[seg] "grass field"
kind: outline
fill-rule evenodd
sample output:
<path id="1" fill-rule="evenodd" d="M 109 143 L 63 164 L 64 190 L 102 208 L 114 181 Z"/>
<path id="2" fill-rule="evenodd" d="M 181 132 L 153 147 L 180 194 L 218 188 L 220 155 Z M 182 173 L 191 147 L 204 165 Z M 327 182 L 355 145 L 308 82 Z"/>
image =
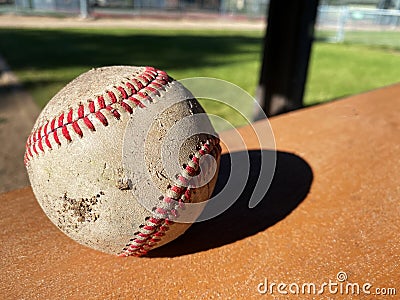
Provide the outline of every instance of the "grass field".
<path id="1" fill-rule="evenodd" d="M 318 103 L 358 93 L 391 84 L 400 81 L 400 51 L 386 50 L 360 45 L 316 43 L 312 55 L 305 98 L 305 104 L 311 104 Z"/>
<path id="2" fill-rule="evenodd" d="M 400 50 L 400 32 L 395 30 L 391 31 L 358 31 L 346 30 L 344 34 L 344 44 L 354 44 L 370 46 L 374 47 L 378 47 L 382 49 L 393 50 Z M 316 30 L 316 38 L 320 40 L 327 40 L 331 39 L 336 36 L 336 32 L 327 30 Z"/>
<path id="3" fill-rule="evenodd" d="M 201 76 L 221 78 L 237 85 L 253 95 L 257 84 L 262 47 L 262 32 L 208 31 L 199 30 L 193 31 L 181 30 L 165 31 L 126 29 L 107 29 L 103 30 L 87 29 L 52 29 L 47 30 L 31 29 L 0 29 L 0 52 L 37 102 L 42 107 L 61 88 L 68 82 L 81 73 L 93 67 L 121 64 L 130 65 L 152 65 L 165 70 L 176 79 Z M 382 48 L 378 45 L 371 47 L 362 43 L 353 45 L 347 44 L 332 44 L 319 41 L 314 44 L 305 96 L 305 105 L 318 103 L 387 85 L 400 81 L 400 45 Z M 230 112 L 206 103 L 206 109 L 232 120 L 235 125 L 239 125 Z M 397 32 L 397 40 L 400 40 L 400 34 Z"/>

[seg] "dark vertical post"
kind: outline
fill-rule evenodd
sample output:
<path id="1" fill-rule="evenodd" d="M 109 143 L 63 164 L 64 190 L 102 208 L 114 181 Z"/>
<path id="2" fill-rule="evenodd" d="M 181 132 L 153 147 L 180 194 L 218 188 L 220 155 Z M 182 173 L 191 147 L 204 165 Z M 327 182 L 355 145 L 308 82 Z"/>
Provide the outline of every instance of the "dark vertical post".
<path id="1" fill-rule="evenodd" d="M 264 43 L 264 49 L 262 66 L 259 84 L 256 97 L 267 116 L 270 116 L 282 113 L 302 107 L 302 103 L 312 43 L 318 4 L 318 0 L 271 0 L 269 7 L 267 28 Z"/>

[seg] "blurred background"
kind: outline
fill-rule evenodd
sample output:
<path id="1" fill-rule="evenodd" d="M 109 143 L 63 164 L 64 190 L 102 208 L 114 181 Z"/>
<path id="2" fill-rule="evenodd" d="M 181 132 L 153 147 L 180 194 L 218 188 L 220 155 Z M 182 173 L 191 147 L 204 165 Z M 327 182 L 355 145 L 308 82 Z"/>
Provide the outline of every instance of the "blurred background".
<path id="1" fill-rule="evenodd" d="M 66 83 L 82 72 L 92 67 L 115 64 L 154 65 L 166 70 L 177 79 L 195 76 L 204 76 L 221 78 L 237 84 L 254 96 L 260 67 L 264 33 L 267 20 L 269 0 L 54 0 L 0 0 L 0 15 L 29 16 L 51 16 L 54 20 L 54 25 L 66 18 L 112 19 L 106 28 L 101 24 L 87 28 L 88 22 L 78 22 L 74 29 L 55 28 L 42 28 L 40 19 L 31 23 L 32 29 L 17 18 L 12 26 L 0 30 L 0 52 L 24 85 L 41 107 Z M 304 105 L 319 103 L 400 81 L 399 67 L 400 33 L 400 0 L 321 0 L 318 9 L 311 60 L 304 99 Z M 157 20 L 162 26 L 143 28 L 121 28 L 117 23 L 122 19 L 131 22 L 132 27 L 139 21 L 145 19 Z M 188 29 L 185 25 L 184 20 L 197 22 Z M 228 27 L 229 23 L 234 24 L 234 28 Z M 173 27 L 170 21 L 177 21 Z"/>
<path id="2" fill-rule="evenodd" d="M 22 162 L 25 141 L 41 108 L 66 84 L 80 74 L 94 67 L 109 65 L 150 65 L 165 70 L 176 79 L 192 77 L 216 77 L 236 84 L 254 97 L 258 84 L 263 52 L 263 41 L 268 20 L 269 0 L 19 0 L 0 0 L 0 144 L 0 192 L 28 184 Z M 310 28 L 314 37 L 303 102 L 305 106 L 319 104 L 395 83 L 400 81 L 400 0 L 321 0 L 318 7 L 315 28 Z M 205 109 L 229 121 L 235 126 L 242 126 L 246 122 L 228 107 L 205 101 Z"/>

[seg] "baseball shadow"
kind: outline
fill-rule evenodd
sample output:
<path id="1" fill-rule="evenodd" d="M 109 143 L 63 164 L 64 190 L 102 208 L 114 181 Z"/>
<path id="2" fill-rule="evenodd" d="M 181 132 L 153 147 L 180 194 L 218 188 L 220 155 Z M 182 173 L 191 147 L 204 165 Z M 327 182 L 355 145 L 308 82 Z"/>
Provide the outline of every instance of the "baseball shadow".
<path id="1" fill-rule="evenodd" d="M 214 194 L 218 195 L 227 183 L 231 172 L 231 162 L 245 154 L 249 155 L 250 170 L 246 186 L 236 201 L 223 213 L 211 219 L 201 222 L 194 223 L 184 234 L 172 242 L 149 252 L 148 257 L 173 257 L 185 255 L 220 247 L 248 237 L 265 230 L 285 218 L 304 200 L 310 189 L 313 179 L 313 173 L 311 168 L 305 160 L 291 153 L 283 152 L 275 152 L 267 150 L 251 150 L 222 155 L 221 160 L 219 174 Z M 267 192 L 259 203 L 253 208 L 249 208 L 249 201 L 255 188 L 260 172 L 261 157 L 266 158 L 270 158 L 276 155 L 276 167 L 273 179 Z M 238 159 L 244 164 L 248 162 Z"/>

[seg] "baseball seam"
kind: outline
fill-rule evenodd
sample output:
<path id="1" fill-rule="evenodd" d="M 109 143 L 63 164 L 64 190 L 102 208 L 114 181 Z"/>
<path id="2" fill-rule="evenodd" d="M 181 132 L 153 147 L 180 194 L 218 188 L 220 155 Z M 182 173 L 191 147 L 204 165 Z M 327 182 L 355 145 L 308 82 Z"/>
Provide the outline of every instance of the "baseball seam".
<path id="1" fill-rule="evenodd" d="M 140 230 L 134 234 L 130 241 L 118 256 L 122 257 L 133 256 L 143 256 L 157 244 L 169 229 L 169 225 L 174 223 L 172 219 L 179 217 L 179 209 L 185 209 L 185 203 L 191 203 L 191 192 L 193 188 L 197 186 L 196 182 L 208 175 L 210 168 L 209 164 L 204 165 L 208 161 L 203 161 L 200 169 L 200 161 L 203 156 L 210 154 L 215 158 L 220 151 L 219 138 L 212 136 L 204 142 L 190 158 L 189 162 L 183 166 L 183 170 L 177 177 L 177 181 L 181 182 L 169 187 L 159 206 L 153 207 L 153 216 L 145 219 L 146 223 L 139 226 Z M 199 178 L 195 177 L 198 174 Z"/>
<path id="2" fill-rule="evenodd" d="M 165 90 L 165 86 L 173 80 L 164 72 L 151 67 L 146 67 L 144 71 L 133 78 L 128 78 L 122 85 L 114 86 L 108 89 L 103 94 L 97 95 L 95 100 L 89 99 L 86 104 L 80 103 L 77 109 L 70 108 L 67 113 L 63 112 L 59 115 L 51 120 L 46 122 L 31 133 L 27 140 L 24 160 L 25 166 L 34 157 L 42 153 L 46 152 L 46 149 L 51 150 L 56 146 L 61 146 L 62 142 L 72 142 L 71 130 L 82 139 L 83 135 L 82 127 L 86 127 L 92 131 L 96 130 L 95 122 L 99 122 L 104 126 L 108 126 L 107 113 L 119 120 L 121 116 L 120 111 L 122 110 L 131 115 L 136 107 L 145 108 L 143 101 L 146 100 L 152 102 L 151 94 L 160 95 L 160 90 Z"/>

